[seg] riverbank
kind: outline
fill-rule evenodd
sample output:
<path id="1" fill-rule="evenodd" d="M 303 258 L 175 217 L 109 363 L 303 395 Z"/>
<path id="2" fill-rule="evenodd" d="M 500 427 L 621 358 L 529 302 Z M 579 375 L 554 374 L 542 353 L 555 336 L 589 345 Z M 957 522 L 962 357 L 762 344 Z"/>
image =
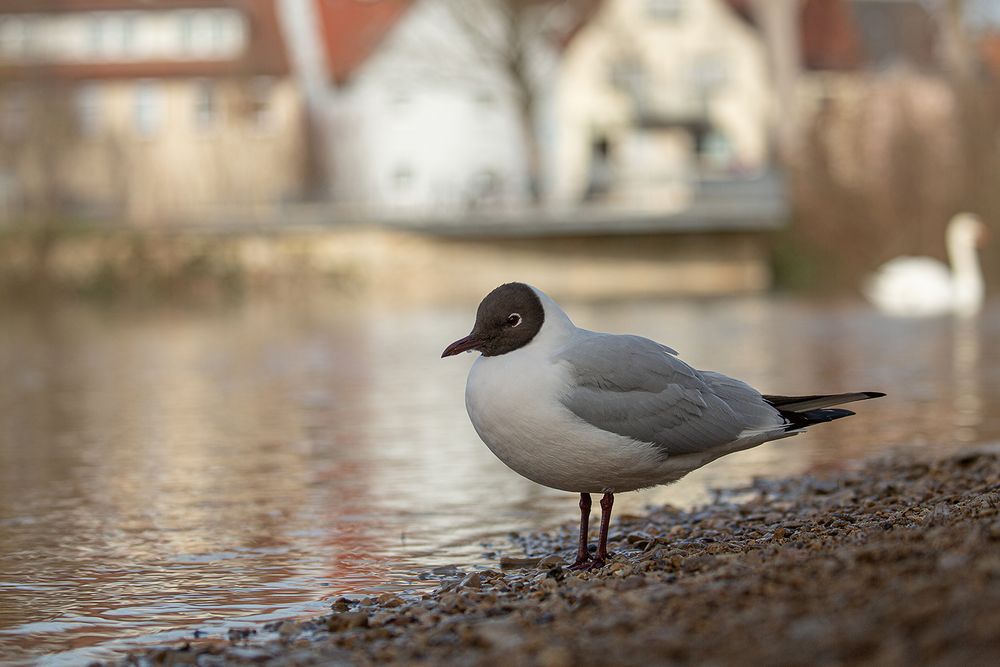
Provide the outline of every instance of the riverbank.
<path id="1" fill-rule="evenodd" d="M 46 227 L 0 228 L 0 299 L 36 300 L 45 294 L 155 301 L 195 297 L 231 296 L 252 293 L 275 293 L 293 296 L 308 288 L 330 288 L 348 295 L 373 295 L 402 302 L 478 301 L 484 293 L 514 276 L 567 298 L 616 299 L 624 297 L 709 296 L 762 293 L 771 285 L 767 230 L 724 229 L 594 230 L 558 235 L 518 236 L 435 233 L 432 229 L 361 225 L 316 225 L 258 228 L 189 228 Z"/>
<path id="2" fill-rule="evenodd" d="M 856 470 L 828 475 L 764 481 L 691 512 L 662 507 L 644 516 L 621 516 L 612 525 L 614 561 L 599 573 L 572 573 L 560 566 L 573 554 L 573 526 L 554 534 L 517 538 L 528 557 L 488 571 L 441 571 L 438 589 L 415 599 L 388 594 L 360 600 L 336 599 L 331 616 L 268 626 L 266 633 L 231 631 L 229 641 L 192 641 L 130 656 L 126 664 L 410 664 L 564 665 L 731 664 L 781 665 L 854 664 L 905 665 L 996 665 L 1000 654 L 1000 451 L 988 450 L 927 462 L 895 459 L 871 462 Z"/>

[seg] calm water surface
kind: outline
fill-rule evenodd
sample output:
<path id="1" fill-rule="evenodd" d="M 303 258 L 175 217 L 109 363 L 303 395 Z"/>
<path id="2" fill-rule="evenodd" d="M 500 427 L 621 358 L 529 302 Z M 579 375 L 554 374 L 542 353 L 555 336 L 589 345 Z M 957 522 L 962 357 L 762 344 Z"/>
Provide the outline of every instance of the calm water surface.
<path id="1" fill-rule="evenodd" d="M 0 653 L 5 661 L 77 664 L 144 644 L 276 619 L 324 612 L 331 596 L 419 587 L 418 573 L 442 564 L 491 565 L 510 531 L 529 531 L 575 520 L 576 497 L 536 486 L 507 470 L 478 440 L 463 410 L 464 380 L 474 355 L 439 360 L 444 345 L 469 332 L 475 305 L 400 308 L 313 297 L 295 304 L 264 301 L 217 309 L 121 311 L 67 304 L 38 311 L 0 313 Z M 618 497 L 615 510 L 629 513 L 655 501 L 686 505 L 709 499 L 709 488 L 743 483 L 758 475 L 779 475 L 844 465 L 894 448 L 936 453 L 1000 440 L 1000 303 L 974 322 L 891 320 L 858 303 L 820 303 L 758 298 L 703 301 L 628 301 L 564 304 L 579 326 L 640 334 L 668 342 L 695 366 L 728 372 L 774 394 L 877 389 L 890 397 L 858 406 L 858 416 L 718 461 L 672 486 Z"/>

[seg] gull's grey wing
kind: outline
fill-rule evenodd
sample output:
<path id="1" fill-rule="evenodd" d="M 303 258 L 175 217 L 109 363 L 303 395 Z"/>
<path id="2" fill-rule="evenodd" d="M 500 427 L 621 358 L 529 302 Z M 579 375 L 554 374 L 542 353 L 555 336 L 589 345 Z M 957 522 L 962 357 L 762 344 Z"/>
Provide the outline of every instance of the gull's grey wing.
<path id="1" fill-rule="evenodd" d="M 582 338 L 559 353 L 555 361 L 568 364 L 574 382 L 562 399 L 565 406 L 583 420 L 601 429 L 657 445 L 668 455 L 702 452 L 733 441 L 749 431 L 779 430 L 785 422 L 775 409 L 764 402 L 759 392 L 742 382 L 717 373 L 697 371 L 676 357 L 674 351 L 651 340 L 636 336 L 593 334 Z"/>

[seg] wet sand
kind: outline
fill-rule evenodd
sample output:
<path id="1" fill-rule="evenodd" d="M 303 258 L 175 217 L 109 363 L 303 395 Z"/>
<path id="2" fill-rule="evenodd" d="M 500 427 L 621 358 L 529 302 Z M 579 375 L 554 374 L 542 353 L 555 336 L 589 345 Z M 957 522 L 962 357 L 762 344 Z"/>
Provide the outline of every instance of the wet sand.
<path id="1" fill-rule="evenodd" d="M 712 505 L 687 512 L 664 506 L 644 516 L 620 516 L 612 523 L 613 561 L 598 573 L 575 573 L 563 568 L 574 554 L 575 528 L 569 524 L 557 533 L 511 538 L 526 559 L 507 558 L 508 567 L 466 572 L 444 568 L 430 574 L 442 580 L 436 590 L 421 597 L 382 596 L 333 602 L 331 615 L 303 622 L 286 622 L 267 627 L 267 632 L 232 631 L 228 640 L 197 640 L 131 655 L 124 664 L 253 664 L 282 665 L 399 663 L 570 666 L 676 664 L 831 665 L 1000 665 L 1000 450 L 991 449 L 930 461 L 895 459 L 873 461 L 848 472 L 757 482 L 752 487 L 726 493 Z"/>

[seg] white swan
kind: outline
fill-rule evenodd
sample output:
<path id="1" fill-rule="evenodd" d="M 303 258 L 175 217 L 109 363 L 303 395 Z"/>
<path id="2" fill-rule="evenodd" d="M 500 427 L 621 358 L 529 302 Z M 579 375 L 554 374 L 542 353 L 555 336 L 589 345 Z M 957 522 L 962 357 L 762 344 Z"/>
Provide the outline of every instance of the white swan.
<path id="1" fill-rule="evenodd" d="M 931 257 L 898 257 L 881 266 L 870 279 L 865 288 L 865 294 L 872 303 L 885 313 L 897 316 L 925 317 L 951 313 L 968 316 L 978 313 L 982 306 L 984 293 L 983 278 L 976 247 L 985 237 L 986 227 L 975 215 L 964 213 L 955 216 L 949 223 L 946 234 L 947 250 L 951 268 Z"/>

